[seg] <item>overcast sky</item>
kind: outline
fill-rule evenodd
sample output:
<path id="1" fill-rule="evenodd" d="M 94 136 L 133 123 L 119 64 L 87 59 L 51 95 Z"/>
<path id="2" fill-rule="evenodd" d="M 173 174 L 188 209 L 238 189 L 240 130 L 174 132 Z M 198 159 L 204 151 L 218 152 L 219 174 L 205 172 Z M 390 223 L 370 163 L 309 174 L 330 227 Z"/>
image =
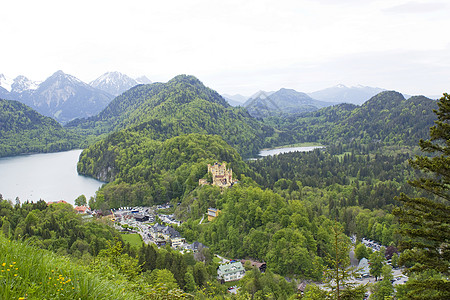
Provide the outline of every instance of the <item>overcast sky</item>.
<path id="1" fill-rule="evenodd" d="M 151 80 L 164 82 L 179 74 L 193 74 L 206 85 L 220 93 L 249 95 L 259 90 L 277 90 L 283 87 L 305 92 L 310 92 L 342 83 L 350 87 L 358 84 L 395 90 L 409 94 L 439 95 L 450 90 L 450 2 L 446 0 L 273 0 L 220 0 L 140 0 L 134 1 L 96 0 L 56 1 L 42 0 L 6 0 L 1 2 L 0 17 L 0 72 L 10 77 L 24 75 L 33 80 L 43 80 L 59 69 L 88 83 L 107 71 L 118 71 L 133 77 L 145 75 Z"/>

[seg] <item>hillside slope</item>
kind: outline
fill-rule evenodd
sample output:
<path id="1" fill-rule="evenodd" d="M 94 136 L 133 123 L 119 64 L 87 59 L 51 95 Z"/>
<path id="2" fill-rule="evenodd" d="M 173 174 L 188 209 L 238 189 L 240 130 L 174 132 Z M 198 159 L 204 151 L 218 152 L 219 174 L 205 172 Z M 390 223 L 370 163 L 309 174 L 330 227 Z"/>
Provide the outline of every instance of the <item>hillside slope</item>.
<path id="1" fill-rule="evenodd" d="M 0 99 L 0 157 L 25 153 L 42 152 L 50 152 L 66 150 L 74 148 L 79 142 L 77 137 L 70 134 L 57 122 L 49 117 L 45 117 L 29 107 L 17 101 L 7 100 Z"/>
<path id="2" fill-rule="evenodd" d="M 89 134 L 103 134 L 117 131 L 124 128 L 136 127 L 138 131 L 146 131 L 149 138 L 161 141 L 172 137 L 190 133 L 213 134 L 219 135 L 229 144 L 237 148 L 240 153 L 245 156 L 257 153 L 258 150 L 271 144 L 268 138 L 272 137 L 279 139 L 279 135 L 270 127 L 263 124 L 250 116 L 245 109 L 232 107 L 216 92 L 206 87 L 194 76 L 180 75 L 165 83 L 154 83 L 150 85 L 142 85 L 134 87 L 116 98 L 98 115 L 84 120 L 80 119 L 69 123 L 66 127 Z"/>
<path id="3" fill-rule="evenodd" d="M 102 208 L 145 205 L 150 206 L 156 203 L 162 203 L 177 198 L 181 199 L 183 195 L 198 186 L 198 180 L 207 173 L 207 163 L 227 161 L 237 176 L 247 168 L 237 151 L 224 142 L 219 136 L 196 134 L 192 134 L 175 137 L 162 142 L 153 140 L 144 132 L 137 132 L 133 130 L 122 130 L 91 146 L 82 152 L 77 168 L 79 173 L 110 182 L 101 188 L 96 198 L 96 204 L 98 208 Z"/>
<path id="4" fill-rule="evenodd" d="M 406 99 L 400 93 L 393 91 L 385 91 L 376 95 L 360 106 L 349 104 L 342 104 L 337 106 L 324 108 L 318 111 L 288 121 L 280 122 L 282 129 L 295 131 L 298 136 L 306 141 L 320 141 L 326 143 L 332 143 L 338 141 L 346 143 L 354 141 L 361 143 L 376 143 L 410 145 L 416 145 L 421 138 L 427 138 L 428 130 L 436 118 L 433 112 L 437 107 L 436 102 L 423 96 L 416 96 Z"/>

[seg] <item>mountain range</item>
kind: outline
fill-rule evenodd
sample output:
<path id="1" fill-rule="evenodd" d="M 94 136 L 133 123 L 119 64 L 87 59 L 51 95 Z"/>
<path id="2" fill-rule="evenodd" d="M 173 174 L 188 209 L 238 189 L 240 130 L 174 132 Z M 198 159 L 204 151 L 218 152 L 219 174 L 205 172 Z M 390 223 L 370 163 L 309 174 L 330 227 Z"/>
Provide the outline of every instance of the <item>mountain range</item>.
<path id="1" fill-rule="evenodd" d="M 258 118 L 263 118 L 271 116 L 279 116 L 293 114 L 298 114 L 306 112 L 318 110 L 320 108 L 336 104 L 334 103 L 316 100 L 304 93 L 298 92 L 292 89 L 285 89 L 283 88 L 278 91 L 271 93 L 270 94 L 262 91 L 258 93 L 246 101 L 243 105 L 248 111 L 251 116 Z"/>
<path id="2" fill-rule="evenodd" d="M 342 84 L 337 84 L 339 85 L 308 93 L 303 93 L 315 100 L 337 103 L 347 103 L 361 105 L 372 97 L 381 92 L 387 90 L 382 88 L 358 85 L 356 86 L 348 87 Z M 239 94 L 232 95 L 224 94 L 222 95 L 229 104 L 233 106 L 241 106 L 250 99 L 255 99 L 261 94 L 272 95 L 275 91 L 268 92 L 264 91 L 260 91 L 249 97 L 243 96 Z M 409 95 L 403 94 L 405 98 L 409 98 Z M 435 96 L 431 99 L 436 99 L 440 97 Z"/>
<path id="3" fill-rule="evenodd" d="M 13 79 L 9 78 L 0 73 L 0 98 L 19 101 L 29 106 L 45 116 L 51 117 L 63 124 L 77 118 L 86 118 L 98 114 L 101 110 L 105 108 L 114 97 L 133 86 L 144 83 L 150 83 L 150 80 L 144 76 L 137 79 L 133 79 L 119 72 L 111 72 L 104 74 L 89 84 L 85 83 L 79 79 L 62 71 L 57 71 L 44 81 L 40 82 L 31 81 L 27 77 L 20 75 Z"/>
<path id="4" fill-rule="evenodd" d="M 166 83 L 155 83 L 148 85 L 139 85 L 132 88 L 117 97 L 101 112 L 97 115 L 86 119 L 77 119 L 67 124 L 66 128 L 89 134 L 100 134 L 109 133 L 124 129 L 132 130 L 143 133 L 155 140 L 163 140 L 184 134 L 195 133 L 220 135 L 224 140 L 237 149 L 241 154 L 248 155 L 257 153 L 262 147 L 267 146 L 264 139 L 274 134 L 273 128 L 266 126 L 249 115 L 245 108 L 233 108 L 216 92 L 206 87 L 194 76 L 180 75 L 175 77 Z"/>
<path id="5" fill-rule="evenodd" d="M 107 72 L 88 84 L 91 86 L 106 92 L 112 95 L 117 96 L 121 94 L 127 90 L 139 84 L 151 84 L 151 82 L 148 78 L 144 76 L 134 79 L 126 75 L 119 72 Z"/>
<path id="6" fill-rule="evenodd" d="M 377 94 L 386 90 L 381 88 L 375 87 L 371 87 L 359 85 L 358 86 L 348 87 L 342 84 L 338 84 L 338 85 L 310 93 L 308 93 L 309 96 L 315 99 L 323 101 L 339 103 L 349 103 L 358 105 L 362 104 Z"/>

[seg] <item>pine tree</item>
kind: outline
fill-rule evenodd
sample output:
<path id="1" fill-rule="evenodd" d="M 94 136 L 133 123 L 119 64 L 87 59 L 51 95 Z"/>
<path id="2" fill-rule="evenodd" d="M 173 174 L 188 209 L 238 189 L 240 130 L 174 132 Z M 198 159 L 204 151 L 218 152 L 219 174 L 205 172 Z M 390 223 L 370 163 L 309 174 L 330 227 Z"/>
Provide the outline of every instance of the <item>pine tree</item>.
<path id="1" fill-rule="evenodd" d="M 436 279 L 435 277 L 421 280 L 416 283 L 409 292 L 410 299 L 423 299 L 421 291 L 434 290 L 433 296 L 427 296 L 428 299 L 450 299 L 450 282 L 446 279 L 449 275 L 450 266 L 449 262 L 450 256 L 450 159 L 450 97 L 447 93 L 437 102 L 439 108 L 434 111 L 438 118 L 430 129 L 430 140 L 420 140 L 419 144 L 423 152 L 429 152 L 431 156 L 416 156 L 414 160 L 410 160 L 410 165 L 416 169 L 423 171 L 422 177 L 409 182 L 418 189 L 429 193 L 429 197 L 412 198 L 403 194 L 398 198 L 404 205 L 394 211 L 402 226 L 401 232 L 405 238 L 400 244 L 401 250 L 410 249 L 409 254 L 405 259 L 415 262 L 414 266 L 410 268 L 407 272 L 419 274 L 424 271 L 434 270 L 442 274 L 441 278 Z"/>

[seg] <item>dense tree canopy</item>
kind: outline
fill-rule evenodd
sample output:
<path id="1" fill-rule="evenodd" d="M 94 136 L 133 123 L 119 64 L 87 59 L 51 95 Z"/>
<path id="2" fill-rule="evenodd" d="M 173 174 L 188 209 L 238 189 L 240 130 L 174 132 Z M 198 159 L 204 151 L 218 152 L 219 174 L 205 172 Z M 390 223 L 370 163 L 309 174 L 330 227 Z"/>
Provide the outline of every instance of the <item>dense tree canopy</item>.
<path id="1" fill-rule="evenodd" d="M 438 108 L 435 112 L 438 118 L 434 126 L 430 128 L 430 140 L 420 140 L 420 146 L 424 152 L 428 152 L 432 156 L 418 156 L 410 162 L 413 167 L 423 171 L 422 176 L 410 182 L 413 186 L 429 193 L 428 197 L 413 198 L 403 194 L 398 198 L 404 205 L 395 211 L 402 225 L 402 233 L 407 237 L 401 244 L 402 249 L 411 249 L 404 258 L 415 263 L 409 272 L 416 273 L 433 270 L 442 274 L 443 278 L 429 277 L 423 278 L 413 285 L 408 295 L 415 299 L 423 296 L 422 292 L 426 289 L 434 291 L 432 295 L 427 294 L 427 298 L 439 299 L 450 298 L 450 283 L 448 279 L 450 267 L 450 181 L 450 97 L 447 93 L 438 102 Z"/>
<path id="2" fill-rule="evenodd" d="M 51 152 L 67 150 L 75 148 L 80 142 L 80 138 L 76 135 L 68 133 L 61 125 L 51 118 L 43 116 L 27 106 L 17 101 L 5 100 L 0 99 L 0 157 L 20 154 L 38 152 Z"/>

